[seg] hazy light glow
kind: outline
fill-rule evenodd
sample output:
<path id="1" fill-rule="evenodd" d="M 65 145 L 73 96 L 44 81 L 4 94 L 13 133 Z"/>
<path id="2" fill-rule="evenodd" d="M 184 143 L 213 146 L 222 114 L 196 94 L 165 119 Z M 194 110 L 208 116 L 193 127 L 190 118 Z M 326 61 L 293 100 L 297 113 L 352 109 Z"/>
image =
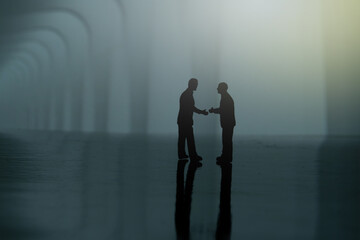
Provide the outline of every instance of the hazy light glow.
<path id="1" fill-rule="evenodd" d="M 86 4 L 69 2 L 22 4 L 8 2 L 13 11 L 2 18 L 4 34 L 17 34 L 41 40 L 47 45 L 54 61 L 50 64 L 50 58 L 44 50 L 29 44 L 22 46 L 38 55 L 38 63 L 26 56 L 31 74 L 25 77 L 20 74 L 10 74 L 14 68 L 2 68 L 1 78 L 26 79 L 35 83 L 27 89 L 34 103 L 29 110 L 27 120 L 19 121 L 21 127 L 44 129 L 173 134 L 177 132 L 176 120 L 180 93 L 186 89 L 188 80 L 192 77 L 199 78 L 199 86 L 194 95 L 198 108 L 205 109 L 218 106 L 220 98 L 216 91 L 217 83 L 228 82 L 230 93 L 235 101 L 236 116 L 238 124 L 235 130 L 236 135 L 323 135 L 330 131 L 349 134 L 358 132 L 356 121 L 360 115 L 355 104 L 357 100 L 359 51 L 358 4 L 348 0 L 342 2 L 319 0 L 248 0 L 236 1 L 200 0 L 181 2 L 170 2 L 141 0 L 116 2 L 108 0 L 101 4 L 94 0 L 90 0 Z M 219 132 L 218 116 L 195 116 L 195 134 Z M 20 111 L 28 106 L 24 98 L 16 100 L 17 106 L 2 121 L 2 127 L 13 125 L 11 120 L 24 115 Z M 1 88 L 10 91 L 22 91 L 2 80 Z M 10 52 L 9 57 L 26 55 L 26 52 Z M 0 102 L 0 111 L 5 114 L 8 108 Z M 39 7 L 47 6 L 51 11 L 35 11 Z M 1 47 L 6 48 L 17 47 L 8 43 Z M 3 56 L 1 65 L 8 63 Z M 25 68 L 15 63 L 16 68 Z"/>

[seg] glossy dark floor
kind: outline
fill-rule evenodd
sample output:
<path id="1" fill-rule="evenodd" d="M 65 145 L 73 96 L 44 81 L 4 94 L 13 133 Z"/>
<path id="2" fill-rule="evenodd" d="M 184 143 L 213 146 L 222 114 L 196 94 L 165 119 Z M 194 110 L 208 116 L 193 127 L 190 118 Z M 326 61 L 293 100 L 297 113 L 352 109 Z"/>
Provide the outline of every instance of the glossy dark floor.
<path id="1" fill-rule="evenodd" d="M 0 239 L 173 239 L 356 239 L 360 238 L 360 140 L 356 138 L 336 138 L 324 139 L 308 137 L 252 138 L 237 138 L 234 142 L 234 159 L 232 165 L 216 165 L 215 157 L 220 153 L 221 147 L 219 137 L 196 137 L 199 154 L 203 156 L 202 165 L 178 160 L 176 152 L 176 136 L 142 136 L 23 131 L 4 132 L 0 133 Z"/>

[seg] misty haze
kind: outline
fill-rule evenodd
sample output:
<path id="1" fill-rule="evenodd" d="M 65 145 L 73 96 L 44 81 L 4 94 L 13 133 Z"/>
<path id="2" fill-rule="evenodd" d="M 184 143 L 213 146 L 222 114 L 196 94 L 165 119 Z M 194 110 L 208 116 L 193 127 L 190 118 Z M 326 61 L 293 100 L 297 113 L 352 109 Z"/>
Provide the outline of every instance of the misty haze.
<path id="1" fill-rule="evenodd" d="M 0 239 L 281 239 L 359 239 L 360 209 L 359 204 L 360 164 L 360 3 L 349 0 L 238 0 L 157 1 L 153 0 L 54 0 L 50 1 L 34 0 L 19 1 L 1 0 L 0 5 Z M 196 141 L 195 162 L 182 142 L 177 150 L 179 101 L 191 78 L 198 79 L 197 89 L 193 93 L 195 105 L 203 114 L 193 114 L 193 124 L 186 131 L 187 136 L 193 134 Z M 216 89 L 221 82 L 226 82 L 233 101 L 236 123 L 231 125 L 231 138 L 227 136 L 232 163 L 215 164 L 224 144 L 220 116 L 206 113 L 220 113 L 221 96 Z"/>

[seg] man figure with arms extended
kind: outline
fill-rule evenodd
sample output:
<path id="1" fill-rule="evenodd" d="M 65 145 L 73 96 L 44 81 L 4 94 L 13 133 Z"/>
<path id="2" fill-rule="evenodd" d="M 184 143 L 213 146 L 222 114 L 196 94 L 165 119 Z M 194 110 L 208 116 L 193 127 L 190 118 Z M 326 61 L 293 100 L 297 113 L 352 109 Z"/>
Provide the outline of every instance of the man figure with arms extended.
<path id="1" fill-rule="evenodd" d="M 193 91 L 196 91 L 198 84 L 197 79 L 191 78 L 188 83 L 188 87 L 182 94 L 180 98 L 180 107 L 177 121 L 179 133 L 178 138 L 178 155 L 179 159 L 188 158 L 185 151 L 185 139 L 187 142 L 188 150 L 191 160 L 196 161 L 202 160 L 202 157 L 197 154 L 196 150 L 194 137 L 193 130 L 193 112 L 204 115 L 208 115 L 208 112 L 205 110 L 200 110 L 196 108 L 193 96 Z"/>
<path id="2" fill-rule="evenodd" d="M 218 86 L 217 91 L 221 96 L 220 107 L 216 109 L 212 108 L 208 111 L 211 113 L 220 114 L 220 119 L 222 130 L 222 141 L 223 147 L 221 156 L 217 157 L 217 161 L 222 162 L 232 162 L 233 142 L 232 144 L 233 132 L 234 127 L 236 124 L 234 110 L 234 102 L 232 98 L 228 92 L 227 93 L 228 85 L 222 81 Z"/>

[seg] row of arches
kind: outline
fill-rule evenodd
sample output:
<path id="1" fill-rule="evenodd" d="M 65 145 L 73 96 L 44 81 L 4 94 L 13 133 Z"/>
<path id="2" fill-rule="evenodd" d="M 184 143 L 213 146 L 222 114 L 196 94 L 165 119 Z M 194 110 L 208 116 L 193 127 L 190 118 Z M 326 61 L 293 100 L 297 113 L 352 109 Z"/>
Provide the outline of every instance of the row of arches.
<path id="1" fill-rule="evenodd" d="M 15 74 L 16 78 L 20 77 L 27 80 L 22 83 L 28 87 L 26 91 L 30 92 L 22 102 L 28 104 L 26 114 L 23 110 L 24 106 L 12 106 L 14 111 L 10 111 L 7 119 L 22 119 L 15 122 L 19 127 L 34 129 L 84 130 L 83 110 L 84 106 L 84 81 L 91 81 L 94 86 L 96 80 L 105 84 L 109 79 L 92 79 L 91 68 L 103 59 L 92 60 L 93 58 L 103 43 L 93 43 L 94 35 L 99 34 L 89 19 L 90 14 L 98 10 L 90 5 L 94 9 L 87 9 L 80 4 L 75 4 L 69 1 L 45 3 L 32 0 L 32 5 L 26 4 L 18 8 L 10 2 L 4 3 L 8 10 L 13 9 L 4 18 L 1 29 L 3 34 L 1 38 L 3 69 L 9 66 Z M 107 131 L 106 117 L 95 114 L 94 126 L 87 126 L 88 130 Z M 115 22 L 111 24 L 114 29 L 120 22 Z M 120 6 L 114 1 L 115 11 Z M 104 93 L 99 97 L 106 98 L 107 93 Z M 20 96 L 12 96 L 17 99 Z M 13 66 L 14 61 L 18 62 Z"/>

